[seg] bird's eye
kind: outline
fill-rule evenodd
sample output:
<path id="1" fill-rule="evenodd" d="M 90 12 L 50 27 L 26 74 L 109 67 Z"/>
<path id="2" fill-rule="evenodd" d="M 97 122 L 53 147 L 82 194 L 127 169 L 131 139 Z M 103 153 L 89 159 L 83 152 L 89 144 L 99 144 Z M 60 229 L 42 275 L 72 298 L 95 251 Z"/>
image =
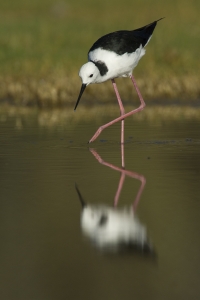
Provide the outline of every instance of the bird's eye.
<path id="1" fill-rule="evenodd" d="M 93 76 L 93 74 L 92 74 L 88 77 L 92 78 Z"/>

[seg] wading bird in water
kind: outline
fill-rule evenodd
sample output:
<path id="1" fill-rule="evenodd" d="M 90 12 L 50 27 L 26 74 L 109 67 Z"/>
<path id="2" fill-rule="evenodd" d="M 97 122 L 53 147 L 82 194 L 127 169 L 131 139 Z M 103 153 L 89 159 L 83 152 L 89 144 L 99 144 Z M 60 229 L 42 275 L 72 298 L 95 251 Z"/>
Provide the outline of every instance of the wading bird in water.
<path id="1" fill-rule="evenodd" d="M 102 130 L 119 121 L 122 121 L 121 138 L 121 143 L 124 143 L 124 119 L 129 116 L 134 114 L 144 109 L 145 103 L 142 97 L 135 80 L 132 74 L 133 70 L 137 65 L 141 57 L 146 53 L 144 48 L 148 43 L 158 22 L 162 18 L 143 27 L 130 31 L 126 30 L 122 30 L 107 34 L 98 39 L 89 50 L 88 55 L 88 62 L 81 67 L 79 74 L 82 80 L 82 84 L 79 96 L 74 109 L 76 109 L 84 91 L 87 86 L 92 83 L 101 83 L 111 79 L 116 96 L 119 104 L 121 116 L 104 125 L 100 126 L 94 135 L 90 140 L 89 143 L 93 142 L 100 134 Z M 140 106 L 130 112 L 126 113 L 119 94 L 115 81 L 117 77 L 130 77 L 138 95 L 140 100 Z"/>

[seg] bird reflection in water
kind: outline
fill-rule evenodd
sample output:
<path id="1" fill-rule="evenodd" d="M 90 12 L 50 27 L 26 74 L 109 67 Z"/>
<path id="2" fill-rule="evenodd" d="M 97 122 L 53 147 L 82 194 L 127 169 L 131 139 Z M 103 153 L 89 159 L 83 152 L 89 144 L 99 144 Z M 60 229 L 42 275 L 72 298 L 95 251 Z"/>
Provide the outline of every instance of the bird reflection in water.
<path id="1" fill-rule="evenodd" d="M 141 195 L 145 186 L 146 180 L 144 176 L 132 171 L 125 170 L 124 153 L 124 144 L 121 144 L 122 167 L 121 168 L 104 161 L 94 149 L 90 149 L 91 152 L 98 161 L 100 163 L 108 167 L 121 173 L 121 175 L 114 201 L 114 206 L 112 207 L 102 204 L 96 205 L 88 204 L 83 198 L 76 184 L 75 186 L 82 207 L 81 218 L 81 227 L 85 236 L 89 238 L 96 247 L 103 252 L 107 252 L 114 253 L 132 251 L 138 251 L 142 253 L 146 253 L 153 254 L 154 252 L 152 244 L 147 235 L 146 227 L 143 225 L 135 214 Z M 119 208 L 117 207 L 120 195 L 126 176 L 139 180 L 141 184 L 135 199 L 130 207 Z"/>

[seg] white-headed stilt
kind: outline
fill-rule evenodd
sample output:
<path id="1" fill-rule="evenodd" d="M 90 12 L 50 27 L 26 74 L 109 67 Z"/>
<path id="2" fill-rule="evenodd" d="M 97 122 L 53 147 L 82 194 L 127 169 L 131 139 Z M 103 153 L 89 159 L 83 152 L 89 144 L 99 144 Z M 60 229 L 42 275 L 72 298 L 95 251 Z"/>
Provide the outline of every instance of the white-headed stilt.
<path id="1" fill-rule="evenodd" d="M 124 119 L 129 116 L 134 114 L 144 109 L 145 103 L 142 97 L 134 78 L 132 74 L 133 70 L 137 65 L 140 59 L 145 53 L 145 47 L 148 43 L 151 37 L 159 19 L 143 27 L 131 31 L 125 30 L 116 31 L 103 36 L 96 41 L 90 49 L 88 53 L 88 62 L 81 67 L 79 74 L 82 80 L 82 84 L 79 96 L 74 109 L 76 109 L 84 91 L 87 86 L 92 83 L 101 83 L 110 79 L 112 82 L 115 93 L 119 104 L 121 116 L 99 127 L 94 136 L 90 139 L 89 143 L 94 141 L 98 137 L 102 130 L 119 121 L 122 121 L 121 134 L 121 143 L 124 143 Z M 140 106 L 126 114 L 114 79 L 119 77 L 130 77 L 132 81 L 140 100 Z"/>

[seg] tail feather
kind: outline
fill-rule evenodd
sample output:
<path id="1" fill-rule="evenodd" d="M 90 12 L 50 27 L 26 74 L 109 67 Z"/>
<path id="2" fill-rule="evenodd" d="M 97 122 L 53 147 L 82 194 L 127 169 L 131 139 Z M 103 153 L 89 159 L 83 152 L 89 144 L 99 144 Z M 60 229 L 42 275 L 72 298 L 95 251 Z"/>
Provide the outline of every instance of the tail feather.
<path id="1" fill-rule="evenodd" d="M 165 17 L 161 18 L 147 25 L 134 30 L 133 29 L 134 35 L 134 36 L 139 37 L 142 39 L 143 39 L 142 47 L 146 46 L 150 39 L 156 26 L 158 21 L 162 20 Z"/>

